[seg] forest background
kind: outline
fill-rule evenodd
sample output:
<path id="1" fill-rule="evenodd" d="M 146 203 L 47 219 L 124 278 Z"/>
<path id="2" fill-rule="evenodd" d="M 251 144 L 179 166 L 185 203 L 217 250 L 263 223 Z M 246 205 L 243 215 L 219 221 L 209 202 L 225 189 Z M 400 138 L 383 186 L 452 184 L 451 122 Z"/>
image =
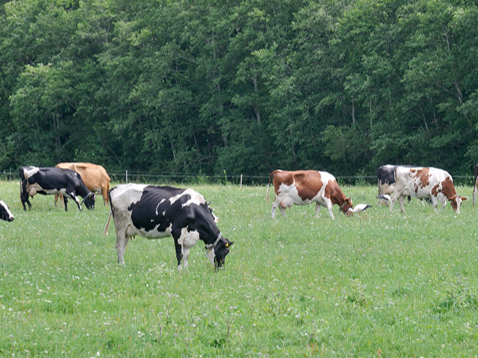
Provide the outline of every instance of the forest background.
<path id="1" fill-rule="evenodd" d="M 0 170 L 25 165 L 52 166 L 61 161 L 87 161 L 103 165 L 108 170 L 128 169 L 134 171 L 207 175 L 224 174 L 268 174 L 276 168 L 326 170 L 336 175 L 375 174 L 378 166 L 385 164 L 408 164 L 438 166 L 455 175 L 470 174 L 478 158 L 478 9 L 476 1 L 446 0 L 319 0 L 315 1 L 285 0 L 206 1 L 202 0 L 19 0 L 0 3 Z"/>

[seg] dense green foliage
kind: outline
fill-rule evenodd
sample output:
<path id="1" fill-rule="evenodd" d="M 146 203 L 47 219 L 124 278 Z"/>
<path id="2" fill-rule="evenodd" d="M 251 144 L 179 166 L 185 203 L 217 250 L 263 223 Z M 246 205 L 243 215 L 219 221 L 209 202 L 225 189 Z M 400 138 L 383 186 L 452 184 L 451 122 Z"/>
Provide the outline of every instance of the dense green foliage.
<path id="1" fill-rule="evenodd" d="M 270 216 L 271 205 L 265 201 L 265 187 L 211 186 L 192 186 L 212 201 L 222 234 L 234 242 L 224 270 L 214 272 L 204 254 L 204 244 L 199 243 L 192 249 L 188 269 L 177 273 L 173 239 L 151 240 L 137 237 L 127 245 L 124 267 L 117 265 L 114 227 L 110 225 L 109 236 L 102 236 L 109 209 L 100 202 L 94 211 L 55 208 L 53 196 L 34 196 L 31 212 L 22 211 L 16 182 L 0 182 L 1 194 L 15 215 L 14 222 L 0 222 L 0 356 L 7 357 L 334 357 L 474 357 L 478 351 L 478 247 L 476 243 L 476 207 L 466 200 L 459 215 L 455 215 L 449 205 L 436 214 L 430 205 L 424 206 L 416 199 L 405 205 L 406 215 L 396 205 L 393 213 L 375 204 L 376 187 L 343 187 L 344 192 L 357 203 L 364 202 L 374 204 L 363 218 L 338 215 L 339 207 L 334 207 L 335 221 L 323 208 L 318 219 L 313 206 L 293 207 L 284 219 L 279 213 L 274 221 Z M 456 188 L 461 195 L 471 196 L 470 186 Z"/>
<path id="2" fill-rule="evenodd" d="M 474 0 L 366 0 L 354 1 L 248 0 L 240 1 L 218 0 L 118 0 L 14 0 L 0 6 L 0 168 L 18 167 L 22 165 L 53 165 L 60 161 L 91 161 L 109 168 L 156 172 L 206 174 L 266 174 L 275 168 L 328 170 L 336 175 L 373 174 L 379 164 L 394 163 L 438 166 L 456 174 L 468 174 L 478 158 L 478 6 Z"/>

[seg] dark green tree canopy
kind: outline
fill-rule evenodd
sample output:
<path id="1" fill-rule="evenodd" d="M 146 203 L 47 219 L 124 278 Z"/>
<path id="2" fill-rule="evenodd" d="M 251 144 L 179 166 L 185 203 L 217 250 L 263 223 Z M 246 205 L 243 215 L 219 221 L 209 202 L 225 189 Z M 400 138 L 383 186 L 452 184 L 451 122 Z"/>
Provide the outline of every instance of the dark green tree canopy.
<path id="1" fill-rule="evenodd" d="M 438 166 L 456 174 L 469 174 L 478 159 L 478 7 L 475 1 L 402 0 L 318 1 L 267 0 L 223 1 L 152 0 L 140 1 L 79 0 L 24 0 L 0 3 L 0 169 L 25 165 L 53 165 L 61 161 L 89 161 L 104 165 L 108 170 L 127 169 L 148 172 L 203 174 L 267 174 L 276 168 L 327 170 L 337 175 L 374 174 L 378 166 L 389 163 Z"/>

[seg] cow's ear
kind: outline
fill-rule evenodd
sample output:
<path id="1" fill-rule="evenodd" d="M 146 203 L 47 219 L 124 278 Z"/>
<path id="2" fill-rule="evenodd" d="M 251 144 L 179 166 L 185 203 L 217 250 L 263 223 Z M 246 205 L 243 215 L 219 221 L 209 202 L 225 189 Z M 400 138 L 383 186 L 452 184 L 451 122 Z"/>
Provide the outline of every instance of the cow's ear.
<path id="1" fill-rule="evenodd" d="M 225 245 L 226 248 L 228 248 L 232 245 L 233 245 L 234 242 L 232 242 L 226 239 L 227 241 Z"/>
<path id="2" fill-rule="evenodd" d="M 463 201 L 467 200 L 469 198 L 467 197 L 461 197 L 460 195 L 460 197 L 462 200 Z"/>

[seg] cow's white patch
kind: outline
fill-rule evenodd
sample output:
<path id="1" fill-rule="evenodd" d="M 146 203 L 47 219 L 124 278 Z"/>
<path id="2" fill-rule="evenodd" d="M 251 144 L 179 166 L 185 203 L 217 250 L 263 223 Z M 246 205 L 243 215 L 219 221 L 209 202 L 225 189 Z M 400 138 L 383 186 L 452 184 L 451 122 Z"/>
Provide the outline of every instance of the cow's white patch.
<path id="1" fill-rule="evenodd" d="M 126 184 L 118 185 L 111 191 L 110 196 L 111 194 L 111 199 L 115 201 L 115 207 L 121 210 L 127 211 L 128 207 L 132 204 L 138 202 L 141 198 L 144 190 L 147 185 L 129 183 L 131 184 Z M 116 200 L 114 199 L 119 198 Z"/>
<path id="2" fill-rule="evenodd" d="M 159 239 L 171 236 L 172 224 L 171 222 L 170 225 L 165 231 L 158 231 L 159 225 L 158 225 L 154 228 L 152 230 L 146 231 L 145 229 L 141 228 L 142 229 L 137 229 L 134 225 L 130 224 L 128 226 L 126 234 L 128 236 L 134 236 L 139 235 L 148 239 Z"/>
<path id="3" fill-rule="evenodd" d="M 38 167 L 24 167 L 23 170 L 24 175 L 25 179 L 27 179 L 34 175 L 36 173 L 40 170 Z"/>
<path id="4" fill-rule="evenodd" d="M 164 198 L 157 204 L 156 209 L 156 215 L 158 215 L 158 209 L 161 204 L 167 199 Z M 166 211 L 163 211 L 163 217 L 165 212 Z"/>
<path id="5" fill-rule="evenodd" d="M 181 229 L 181 235 L 179 238 L 178 243 L 183 247 L 190 248 L 194 246 L 197 242 L 199 239 L 199 232 L 195 230 L 193 231 L 188 231 L 187 227 Z"/>
<path id="6" fill-rule="evenodd" d="M 193 190 L 188 188 L 189 189 L 186 189 L 180 194 L 169 199 L 172 206 L 178 199 L 185 195 L 189 195 L 191 197 L 190 198 L 186 203 L 182 204 L 182 207 L 189 206 L 187 205 L 194 204 L 199 205 L 207 203 L 204 197 L 200 194 Z"/>
<path id="7" fill-rule="evenodd" d="M 280 198 L 280 203 L 282 207 L 289 207 L 294 204 L 299 205 L 305 205 L 310 204 L 310 200 L 302 200 L 299 195 L 295 181 L 292 185 L 287 185 L 283 183 L 280 185 L 279 190 L 278 198 Z"/>
<path id="8" fill-rule="evenodd" d="M 326 204 L 323 198 L 324 191 L 329 179 L 327 176 L 323 176 L 322 179 L 323 185 L 319 192 L 311 199 L 307 199 L 303 200 L 299 195 L 295 181 L 291 185 L 287 185 L 282 183 L 279 188 L 277 199 L 283 208 L 289 207 L 293 205 L 308 205 L 312 202 L 318 202 L 326 207 Z"/>
<path id="9" fill-rule="evenodd" d="M 51 189 L 45 189 L 41 187 L 38 183 L 33 183 L 35 184 L 27 184 L 26 187 L 26 192 L 32 197 L 41 191 L 45 192 L 47 194 L 62 194 L 70 198 L 72 197 L 66 193 L 66 188 L 56 189 L 57 188 Z"/>

